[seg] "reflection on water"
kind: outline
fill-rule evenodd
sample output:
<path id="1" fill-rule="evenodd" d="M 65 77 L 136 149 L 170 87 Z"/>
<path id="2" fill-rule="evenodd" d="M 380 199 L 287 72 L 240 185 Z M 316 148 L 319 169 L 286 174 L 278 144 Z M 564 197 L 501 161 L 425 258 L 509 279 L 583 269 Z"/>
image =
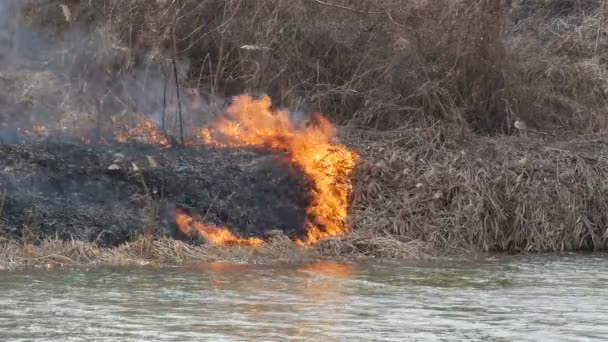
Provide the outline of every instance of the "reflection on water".
<path id="1" fill-rule="evenodd" d="M 353 340 L 418 340 L 422 341 L 445 340 L 524 341 L 553 340 L 606 340 L 608 333 L 608 256 L 589 256 L 516 258 L 475 262 L 456 262 L 419 265 L 398 265 L 376 264 L 354 265 L 325 262 L 293 266 L 268 266 L 213 263 L 161 270 L 129 269 L 112 269 L 0 272 L 0 340 L 36 340 L 51 341 L 87 340 L 167 340 L 291 340 L 314 341 Z"/>
<path id="2" fill-rule="evenodd" d="M 179 271 L 198 273 L 206 277 L 211 289 L 222 290 L 223 294 L 237 292 L 241 300 L 223 301 L 214 305 L 213 310 L 228 312 L 232 315 L 237 315 L 247 322 L 255 322 L 261 317 L 267 315 L 273 320 L 266 328 L 262 322 L 256 327 L 256 335 L 252 335 L 250 329 L 231 327 L 229 335 L 233 338 L 251 338 L 259 334 L 259 337 L 273 336 L 280 339 L 283 333 L 289 337 L 308 341 L 323 340 L 319 334 L 334 328 L 336 321 L 340 321 L 341 310 L 335 310 L 330 317 L 318 317 L 312 322 L 303 322 L 299 324 L 287 324 L 280 318 L 284 316 L 296 318 L 300 316 L 305 317 L 310 310 L 322 310 L 324 305 L 332 305 L 336 307 L 348 305 L 348 289 L 344 283 L 334 278 L 347 279 L 353 276 L 353 265 L 329 262 L 318 262 L 301 265 L 295 268 L 295 272 L 290 269 L 281 269 L 278 273 L 276 268 L 244 264 L 214 263 L 186 266 Z M 276 301 L 277 292 L 281 294 L 285 300 Z M 290 293 L 285 293 L 286 284 L 290 284 L 288 289 Z M 276 331 L 276 327 L 281 327 L 283 331 Z"/>
<path id="3" fill-rule="evenodd" d="M 346 264 L 342 264 L 330 262 L 318 262 L 314 263 L 306 264 L 298 268 L 299 271 L 304 272 L 308 272 L 312 274 L 322 275 L 326 276 L 342 278 L 351 278 L 354 271 L 352 265 Z"/>

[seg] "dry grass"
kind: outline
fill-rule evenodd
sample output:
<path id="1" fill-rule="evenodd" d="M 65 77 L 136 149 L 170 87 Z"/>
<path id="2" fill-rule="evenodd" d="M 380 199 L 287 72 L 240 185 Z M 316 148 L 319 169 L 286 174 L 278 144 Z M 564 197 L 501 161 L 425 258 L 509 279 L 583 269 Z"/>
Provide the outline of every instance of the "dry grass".
<path id="1" fill-rule="evenodd" d="M 506 49 L 511 52 L 512 64 L 517 67 L 519 94 L 519 102 L 523 106 L 518 114 L 536 127 L 590 133 L 606 132 L 607 125 L 606 114 L 608 110 L 608 71 L 606 67 L 608 58 L 608 9 L 605 1 L 595 0 L 582 1 L 545 0 L 533 2 L 517 1 L 511 12 L 511 23 L 505 38 Z"/>
<path id="2" fill-rule="evenodd" d="M 545 0 L 532 2 L 521 0 L 427 0 L 407 1 L 386 0 L 364 3 L 353 0 L 320 1 L 312 0 L 265 0 L 261 1 L 225 0 L 131 1 L 104 0 L 81 3 L 78 23 L 66 23 L 61 8 L 53 3 L 26 7 L 24 11 L 31 27 L 50 29 L 63 36 L 62 49 L 69 51 L 67 63 L 74 72 L 71 88 L 82 92 L 85 84 L 110 84 L 115 87 L 125 75 L 142 75 L 177 55 L 182 85 L 200 87 L 211 97 L 226 97 L 247 92 L 266 92 L 272 97 L 276 105 L 298 110 L 326 112 L 337 122 L 382 129 L 411 125 L 426 127 L 440 122 L 463 126 L 482 133 L 512 133 L 515 119 L 523 119 L 532 127 L 550 132 L 573 131 L 584 133 L 604 132 L 608 126 L 604 115 L 608 111 L 607 54 L 608 11 L 602 1 Z M 133 94 L 112 93 L 120 100 L 105 110 L 105 116 L 114 116 L 121 111 L 137 108 Z M 94 103 L 82 103 L 80 112 L 93 111 Z M 107 89 L 91 92 L 89 97 L 101 98 Z"/>
<path id="3" fill-rule="evenodd" d="M 314 259 L 331 259 L 388 258 L 411 259 L 456 255 L 475 255 L 487 253 L 536 253 L 570 251 L 595 251 L 608 249 L 608 183 L 605 178 L 608 171 L 608 135 L 577 136 L 569 140 L 549 140 L 544 136 L 481 138 L 465 131 L 440 126 L 424 129 L 405 129 L 383 132 L 343 129 L 340 136 L 346 143 L 361 150 L 363 158 L 356 178 L 351 210 L 352 232 L 345 237 L 327 240 L 303 250 L 284 236 L 275 236 L 264 248 L 220 248 L 207 245 L 193 246 L 186 243 L 167 239 L 156 239 L 150 233 L 134 241 L 111 249 L 101 249 L 89 243 L 49 241 L 33 244 L 6 241 L 2 243 L 0 258 L 6 267 L 55 263 L 70 265 L 107 264 L 127 265 L 181 263 L 221 260 L 259 262 L 291 262 Z"/>
<path id="4" fill-rule="evenodd" d="M 363 146 L 364 157 L 357 176 L 352 210 L 353 222 L 357 233 L 375 237 L 385 237 L 405 243 L 419 242 L 427 250 L 445 253 L 512 252 L 554 252 L 570 250 L 606 250 L 608 246 L 608 184 L 605 176 L 608 172 L 607 136 L 603 135 L 580 136 L 566 141 L 549 141 L 538 136 L 483 138 L 443 127 L 423 129 L 405 129 L 392 132 L 351 132 L 349 141 L 356 146 Z M 367 252 L 372 253 L 373 245 Z"/>
<path id="5" fill-rule="evenodd" d="M 507 9 L 503 1 L 483 0 L 401 1 L 391 0 L 363 3 L 353 0 L 329 2 L 312 0 L 266 0 L 253 2 L 238 0 L 121 1 L 106 0 L 82 3 L 78 25 L 66 24 L 60 6 L 31 6 L 25 11 L 33 24 L 65 34 L 78 45 L 78 34 L 83 32 L 91 36 L 97 51 L 88 56 L 116 74 L 135 73 L 148 68 L 150 61 L 157 64 L 176 55 L 186 63 L 179 69 L 189 74 L 183 76 L 183 83 L 202 87 L 212 96 L 230 96 L 248 92 L 267 92 L 278 105 L 298 110 L 326 112 L 339 122 L 379 128 L 393 127 L 413 123 L 425 125 L 440 120 L 470 125 L 478 131 L 493 132 L 507 129 L 510 112 L 517 101 L 508 75 L 511 69 L 503 41 L 503 26 Z M 127 52 L 122 55 L 116 53 L 117 43 Z"/>
<path id="6" fill-rule="evenodd" d="M 171 239 L 153 239 L 142 237 L 134 241 L 112 248 L 102 248 L 93 243 L 81 241 L 46 240 L 35 244 L 25 243 L 12 240 L 0 240 L 0 269 L 11 269 L 29 267 L 74 267 L 110 265 L 115 266 L 155 266 L 219 261 L 265 263 L 291 263 L 325 259 L 326 257 L 314 249 L 302 249 L 289 240 L 271 240 L 265 247 L 257 249 L 248 247 L 238 248 L 221 248 L 208 245 L 194 246 L 187 243 Z"/>

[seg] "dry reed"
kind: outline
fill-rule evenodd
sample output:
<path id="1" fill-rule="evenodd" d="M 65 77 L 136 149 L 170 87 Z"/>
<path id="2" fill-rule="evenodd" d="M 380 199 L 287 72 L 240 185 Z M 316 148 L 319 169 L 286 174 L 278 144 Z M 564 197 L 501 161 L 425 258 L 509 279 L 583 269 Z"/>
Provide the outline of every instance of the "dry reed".
<path id="1" fill-rule="evenodd" d="M 97 56 L 95 63 L 118 75 L 137 69 L 147 57 L 170 54 L 173 43 L 177 43 L 178 54 L 192 66 L 183 79 L 206 90 L 211 96 L 232 95 L 246 91 L 265 90 L 279 105 L 305 111 L 318 110 L 349 126 L 340 137 L 363 154 L 351 206 L 353 232 L 344 238 L 325 241 L 307 252 L 317 257 L 415 257 L 447 253 L 518 252 L 551 252 L 569 250 L 605 250 L 608 246 L 607 154 L 608 70 L 607 9 L 604 1 L 541 0 L 537 1 L 510 0 L 404 1 L 388 0 L 363 3 L 359 1 L 272 0 L 256 1 L 225 0 L 131 1 L 108 0 L 82 3 L 78 29 L 108 43 L 83 56 Z M 297 247 L 279 237 L 262 250 L 226 250 L 209 247 L 195 247 L 174 241 L 143 238 L 127 245 L 104 251 L 83 242 L 46 242 L 36 246 L 3 241 L 0 260 L 7 265 L 40 263 L 48 260 L 83 263 L 93 260 L 110 263 L 173 262 L 219 258 L 270 258 L 289 260 Z M 92 111 L 76 101 L 61 80 L 35 73 L 19 76 L 12 91 L 24 102 L 42 101 L 76 118 Z M 31 24 L 64 32 L 75 28 L 66 24 L 59 7 L 41 6 L 25 10 Z M 521 120 L 542 134 L 487 137 L 499 133 L 513 134 L 513 121 Z M 76 75 L 82 84 L 92 75 Z M 392 131 L 375 130 L 402 127 Z"/>

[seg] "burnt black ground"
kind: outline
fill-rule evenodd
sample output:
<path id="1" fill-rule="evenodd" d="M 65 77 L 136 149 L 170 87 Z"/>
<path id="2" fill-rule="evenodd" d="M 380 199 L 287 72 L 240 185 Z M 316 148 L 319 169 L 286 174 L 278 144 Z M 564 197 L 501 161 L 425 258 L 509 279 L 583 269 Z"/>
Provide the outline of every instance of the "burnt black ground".
<path id="1" fill-rule="evenodd" d="M 135 237 L 151 227 L 157 235 L 184 238 L 176 228 L 174 220 L 175 210 L 179 208 L 204 218 L 205 222 L 229 227 L 236 234 L 242 237 L 263 237 L 271 230 L 280 230 L 290 237 L 303 236 L 309 185 L 302 173 L 282 163 L 279 155 L 263 151 L 236 149 L 194 149 L 180 148 L 160 149 L 156 146 L 132 144 L 89 145 L 60 141 L 48 141 L 35 143 L 0 145 L 0 190 L 3 196 L 0 223 L 0 235 L 9 238 L 52 238 L 94 241 L 103 246 L 117 245 Z M 147 157 L 153 157 L 158 166 L 153 168 Z M 150 221 L 150 212 L 156 213 Z"/>

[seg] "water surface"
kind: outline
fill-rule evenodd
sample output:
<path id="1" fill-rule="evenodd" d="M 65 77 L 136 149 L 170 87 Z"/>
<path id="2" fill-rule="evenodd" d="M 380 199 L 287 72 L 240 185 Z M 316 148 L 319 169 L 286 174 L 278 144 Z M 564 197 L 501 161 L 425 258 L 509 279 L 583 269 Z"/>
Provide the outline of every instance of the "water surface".
<path id="1" fill-rule="evenodd" d="M 80 341 L 84 340 L 107 341 L 127 340 L 156 341 L 244 340 L 367 341 L 442 341 L 465 340 L 502 341 L 608 341 L 608 255 L 573 256 L 540 256 L 466 262 L 444 262 L 421 265 L 367 264 L 356 265 L 321 263 L 292 266 L 262 266 L 219 263 L 157 270 L 139 269 L 108 269 L 0 272 L 0 341 Z"/>

